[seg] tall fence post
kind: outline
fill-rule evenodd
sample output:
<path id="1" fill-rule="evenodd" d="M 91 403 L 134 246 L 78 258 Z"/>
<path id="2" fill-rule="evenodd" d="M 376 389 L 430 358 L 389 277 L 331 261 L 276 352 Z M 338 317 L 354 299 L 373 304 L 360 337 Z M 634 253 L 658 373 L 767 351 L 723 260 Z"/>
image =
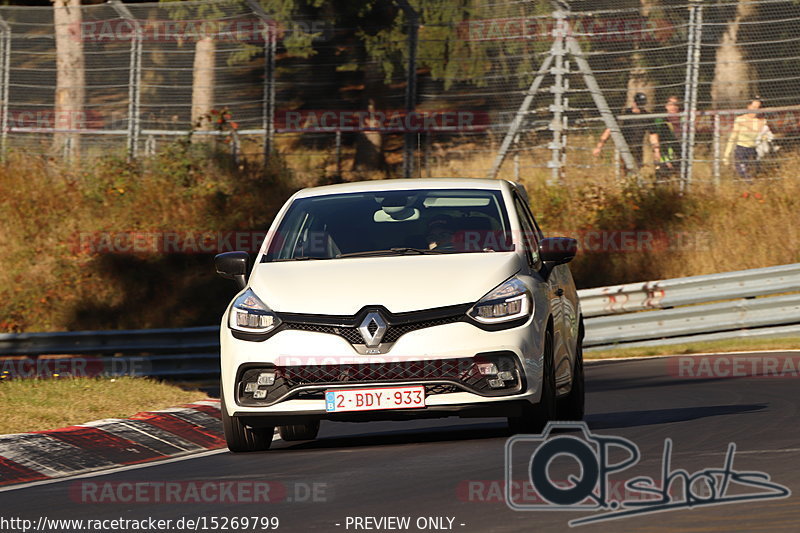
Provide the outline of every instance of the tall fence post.
<path id="1" fill-rule="evenodd" d="M 691 66 L 693 55 L 694 36 L 696 15 L 695 5 L 689 5 L 689 16 L 687 36 L 687 53 L 684 86 L 684 108 L 682 113 L 681 130 L 681 165 L 680 172 L 681 190 L 685 182 L 688 166 L 688 140 L 689 112 L 691 89 L 692 70 Z"/>
<path id="2" fill-rule="evenodd" d="M 698 0 L 692 0 L 690 10 L 687 55 L 685 98 L 684 120 L 682 128 L 682 151 L 681 182 L 680 187 L 681 191 L 687 191 L 692 180 L 692 169 L 694 157 L 694 144 L 696 128 L 697 106 L 697 93 L 699 81 L 699 69 L 702 32 L 702 6 Z"/>
<path id="3" fill-rule="evenodd" d="M 552 32 L 554 43 L 552 50 L 554 57 L 554 64 L 550 71 L 554 77 L 554 82 L 549 90 L 554 96 L 554 100 L 550 108 L 553 117 L 548 128 L 552 131 L 552 140 L 549 146 L 551 153 L 551 160 L 548 165 L 551 169 L 551 177 L 547 185 L 556 185 L 561 181 L 563 164 L 564 140 L 564 122 L 565 100 L 564 95 L 568 88 L 568 80 L 563 76 L 569 72 L 565 65 L 564 57 L 567 53 L 565 45 L 566 25 L 565 21 L 567 14 L 560 10 L 556 10 L 553 15 L 555 22 Z"/>
<path id="4" fill-rule="evenodd" d="M 336 174 L 336 178 L 337 182 L 341 182 L 342 180 L 342 133 L 340 128 L 337 128 L 335 135 L 335 152 Z"/>
<path id="5" fill-rule="evenodd" d="M 408 60 L 406 80 L 405 103 L 406 117 L 413 113 L 416 107 L 416 87 L 417 83 L 416 64 L 419 17 L 416 11 L 407 0 L 396 0 L 406 17 L 408 28 L 407 48 Z M 404 138 L 403 178 L 412 178 L 414 170 L 414 161 L 415 137 L 413 132 L 406 131 Z"/>
<path id="6" fill-rule="evenodd" d="M 241 148 L 240 143 L 240 139 L 237 130 L 232 128 L 230 136 L 231 151 L 231 155 L 234 165 L 239 165 L 240 159 Z"/>
<path id="7" fill-rule="evenodd" d="M 431 178 L 432 174 L 431 167 L 431 158 L 432 136 L 433 135 L 432 131 L 426 131 L 425 137 L 424 156 L 424 162 L 425 174 L 426 178 Z"/>
<path id="8" fill-rule="evenodd" d="M 693 72 L 691 88 L 691 104 L 689 112 L 689 129 L 688 150 L 687 169 L 684 190 L 688 189 L 692 181 L 697 117 L 697 95 L 698 91 L 701 47 L 703 7 L 699 0 L 693 0 L 696 8 L 693 55 L 691 65 Z"/>
<path id="9" fill-rule="evenodd" d="M 255 0 L 245 0 L 253 13 L 265 24 L 264 37 L 265 41 L 264 46 L 265 60 L 262 117 L 262 127 L 264 131 L 264 140 L 263 151 L 265 165 L 271 156 L 274 146 L 275 100 L 275 60 L 277 41 L 275 22 Z"/>
<path id="10" fill-rule="evenodd" d="M 0 161 L 4 161 L 7 155 L 7 151 L 9 100 L 10 59 L 11 43 L 11 28 L 1 16 L 0 19 L 0 53 L 0 142 Z"/>
<path id="11" fill-rule="evenodd" d="M 138 143 L 141 130 L 140 115 L 141 71 L 142 47 L 142 32 L 140 23 L 133 16 L 127 7 L 119 0 L 110 0 L 110 4 L 120 17 L 132 24 L 134 31 L 131 43 L 130 57 L 129 88 L 127 150 L 129 158 L 135 158 L 138 151 Z"/>
<path id="12" fill-rule="evenodd" d="M 267 46 L 267 53 L 265 69 L 265 118 L 264 122 L 265 136 L 264 150 L 265 156 L 265 163 L 271 156 L 274 149 L 276 90 L 275 79 L 275 69 L 277 38 L 274 23 L 268 27 L 269 36 Z"/>
<path id="13" fill-rule="evenodd" d="M 721 134 L 721 119 L 719 113 L 715 113 L 713 121 L 713 167 L 712 177 L 714 186 L 718 187 L 720 183 L 720 162 L 721 140 L 720 142 Z"/>

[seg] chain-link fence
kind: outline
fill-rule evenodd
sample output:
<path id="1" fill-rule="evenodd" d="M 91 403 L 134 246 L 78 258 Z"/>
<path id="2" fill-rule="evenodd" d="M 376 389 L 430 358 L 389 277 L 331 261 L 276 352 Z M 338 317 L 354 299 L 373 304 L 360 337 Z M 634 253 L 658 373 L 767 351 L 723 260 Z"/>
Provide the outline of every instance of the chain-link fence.
<path id="1" fill-rule="evenodd" d="M 91 156 L 115 151 L 135 157 L 150 155 L 175 138 L 220 139 L 236 157 L 263 158 L 278 152 L 297 174 L 345 178 L 382 171 L 386 175 L 501 177 L 539 176 L 549 181 L 630 175 L 645 183 L 655 180 L 682 184 L 789 175 L 800 124 L 800 4 L 790 0 L 729 1 L 613 0 L 559 2 L 510 0 L 459 4 L 442 0 L 336 4 L 242 0 L 124 4 L 116 1 L 60 13 L 59 9 L 0 6 L 0 85 L 3 153 L 14 150 L 60 157 Z"/>
<path id="2" fill-rule="evenodd" d="M 3 148 L 59 156 L 76 152 L 88 156 L 128 150 L 132 156 L 154 151 L 160 142 L 195 131 L 198 135 L 218 135 L 231 122 L 218 112 L 226 109 L 236 114 L 236 131 L 264 136 L 270 96 L 265 88 L 266 56 L 275 54 L 271 20 L 242 2 L 178 2 L 155 4 L 125 4 L 115 2 L 81 7 L 79 15 L 57 17 L 56 13 L 69 8 L 0 7 L 2 39 Z M 70 92 L 70 75 L 80 68 L 83 94 L 76 99 Z M 59 43 L 58 26 L 64 26 L 65 42 Z M 59 55 L 65 63 L 60 74 Z M 63 73 L 66 83 L 57 80 Z M 66 142 L 58 142 L 59 133 Z"/>

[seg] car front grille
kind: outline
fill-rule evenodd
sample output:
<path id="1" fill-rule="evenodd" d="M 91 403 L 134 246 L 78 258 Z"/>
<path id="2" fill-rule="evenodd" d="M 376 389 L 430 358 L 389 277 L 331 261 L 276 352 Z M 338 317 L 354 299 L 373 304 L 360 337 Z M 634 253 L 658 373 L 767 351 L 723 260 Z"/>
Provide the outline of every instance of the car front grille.
<path id="1" fill-rule="evenodd" d="M 465 321 L 470 304 L 464 304 L 440 308 L 402 313 L 391 313 L 383 307 L 366 307 L 353 316 L 324 315 L 310 315 L 290 313 L 279 313 L 282 322 L 281 329 L 308 331 L 340 336 L 353 345 L 365 345 L 365 340 L 360 332 L 359 327 L 367 313 L 376 311 L 380 313 L 387 323 L 387 328 L 381 340 L 382 343 L 394 343 L 401 337 L 410 332 L 437 326 Z M 378 327 L 373 321 L 366 325 L 370 335 L 374 335 Z"/>
<path id="2" fill-rule="evenodd" d="M 357 327 L 352 327 L 330 326 L 298 322 L 285 322 L 284 327 L 288 329 L 317 332 L 341 336 L 351 344 L 363 344 L 366 343 Z M 459 322 L 463 320 L 463 316 L 459 316 L 450 317 L 416 322 L 407 324 L 397 325 L 389 325 L 386 332 L 383 337 L 382 342 L 387 343 L 391 343 L 395 342 L 403 335 L 410 332 L 437 326 Z M 370 334 L 374 335 L 377 326 L 371 323 Z"/>
<path id="3" fill-rule="evenodd" d="M 276 366 L 250 365 L 242 369 L 237 383 L 237 400 L 243 406 L 263 406 L 294 398 L 310 399 L 330 388 L 337 388 L 376 384 L 388 386 L 400 383 L 425 385 L 427 395 L 463 391 L 471 392 L 484 396 L 497 396 L 511 394 L 520 391 L 523 383 L 521 369 L 515 356 L 510 352 L 498 352 L 502 354 L 487 358 L 480 355 L 474 357 L 417 361 L 375 362 L 314 365 Z M 501 388 L 493 387 L 489 382 L 497 377 L 480 374 L 477 364 L 488 362 L 494 362 L 498 370 L 510 372 L 513 378 L 505 382 Z M 268 372 L 274 376 L 274 381 L 268 386 L 258 386 L 264 397 L 257 399 L 245 392 L 245 383 L 255 383 L 260 373 Z"/>
<path id="4" fill-rule="evenodd" d="M 344 327 L 330 326 L 306 323 L 298 322 L 285 322 L 283 326 L 287 329 L 307 331 L 337 335 L 342 337 L 351 344 L 364 344 L 364 341 L 359 331 L 353 327 Z"/>

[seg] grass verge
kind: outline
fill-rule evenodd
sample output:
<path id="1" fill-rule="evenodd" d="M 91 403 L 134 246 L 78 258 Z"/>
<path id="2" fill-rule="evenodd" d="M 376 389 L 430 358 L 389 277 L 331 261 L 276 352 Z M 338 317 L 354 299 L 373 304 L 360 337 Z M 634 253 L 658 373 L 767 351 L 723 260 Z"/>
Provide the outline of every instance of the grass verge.
<path id="1" fill-rule="evenodd" d="M 0 169 L 0 218 L 3 222 L 0 247 L 0 332 L 154 328 L 217 324 L 236 287 L 215 275 L 212 263 L 217 235 L 245 235 L 265 231 L 278 208 L 293 191 L 277 158 L 268 166 L 243 163 L 236 166 L 226 155 L 219 156 L 200 145 L 175 142 L 155 156 L 131 162 L 113 155 L 70 166 L 13 154 Z M 95 239 L 136 234 L 157 236 L 210 234 L 212 238 L 210 250 L 193 245 L 165 251 L 160 245 L 140 253 L 115 246 L 94 247 Z M 238 246 L 234 238 L 228 246 Z"/>
<path id="2" fill-rule="evenodd" d="M 54 429 L 106 418 L 127 418 L 139 412 L 161 409 L 206 399 L 205 393 L 195 390 L 187 390 L 148 378 L 120 377 L 116 378 L 89 378 L 25 379 L 0 381 L 0 412 L 4 413 L 0 421 L 0 434 L 16 433 Z"/>
<path id="3" fill-rule="evenodd" d="M 0 246 L 0 332 L 168 328 L 217 324 L 236 287 L 213 273 L 213 249 L 207 251 L 187 246 L 177 250 L 127 251 L 118 246 L 95 246 L 126 235 L 160 236 L 199 235 L 245 235 L 266 230 L 283 201 L 297 188 L 331 182 L 335 166 L 320 160 L 318 148 L 286 147 L 265 166 L 247 157 L 234 165 L 229 156 L 198 143 L 174 142 L 151 157 L 130 161 L 110 154 L 73 166 L 13 153 L 0 168 L 0 219 L 4 223 Z M 584 148 L 573 153 L 562 185 L 547 185 L 550 171 L 541 164 L 550 157 L 546 149 L 529 150 L 520 155 L 520 179 L 528 188 L 532 208 L 546 234 L 574 236 L 582 245 L 570 267 L 579 288 L 716 273 L 800 262 L 800 183 L 795 170 L 800 163 L 800 151 L 786 149 L 779 164 L 751 185 L 733 181 L 726 172 L 719 187 L 713 188 L 698 169 L 698 181 L 686 195 L 673 187 L 636 184 L 616 178 L 611 167 L 591 157 L 592 137 L 570 139 Z M 432 149 L 430 176 L 483 177 L 494 160 L 494 147 L 460 144 Z M 389 177 L 382 172 L 354 172 L 345 164 L 344 181 Z M 505 164 L 499 177 L 512 178 L 514 164 Z M 399 159 L 391 160 L 396 177 Z M 230 244 L 226 249 L 249 247 Z"/>
<path id="4" fill-rule="evenodd" d="M 633 348 L 615 348 L 584 352 L 585 359 L 623 358 L 674 355 L 684 355 L 702 353 L 717 353 L 766 350 L 795 350 L 800 349 L 800 337 L 789 337 L 787 338 L 765 339 L 736 339 L 679 344 L 664 346 Z"/>

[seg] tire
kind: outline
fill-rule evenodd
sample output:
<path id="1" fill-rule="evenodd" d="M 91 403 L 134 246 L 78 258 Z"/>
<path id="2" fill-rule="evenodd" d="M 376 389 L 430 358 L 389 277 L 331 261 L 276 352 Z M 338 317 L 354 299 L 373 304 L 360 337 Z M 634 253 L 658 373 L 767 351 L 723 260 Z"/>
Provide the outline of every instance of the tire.
<path id="1" fill-rule="evenodd" d="M 548 421 L 556 419 L 556 398 L 555 375 L 553 364 L 553 344 L 551 332 L 548 328 L 545 338 L 545 347 L 543 357 L 542 391 L 540 401 L 534 405 L 526 406 L 520 416 L 508 417 L 509 430 L 514 434 L 519 433 L 542 433 Z"/>
<path id="2" fill-rule="evenodd" d="M 579 347 L 574 369 L 572 386 L 569 394 L 564 398 L 558 400 L 558 419 L 568 421 L 579 421 L 583 420 L 585 412 L 585 400 L 584 371 L 582 351 Z"/>
<path id="3" fill-rule="evenodd" d="M 270 448 L 274 433 L 274 427 L 258 428 L 250 427 L 243 423 L 239 417 L 229 416 L 227 411 L 222 387 L 220 387 L 222 421 L 224 434 L 229 450 L 234 453 L 245 452 L 265 451 Z"/>
<path id="4" fill-rule="evenodd" d="M 320 426 L 320 421 L 317 421 L 305 424 L 296 424 L 279 426 L 279 433 L 282 440 L 287 441 L 297 441 L 312 440 L 316 439 Z"/>

